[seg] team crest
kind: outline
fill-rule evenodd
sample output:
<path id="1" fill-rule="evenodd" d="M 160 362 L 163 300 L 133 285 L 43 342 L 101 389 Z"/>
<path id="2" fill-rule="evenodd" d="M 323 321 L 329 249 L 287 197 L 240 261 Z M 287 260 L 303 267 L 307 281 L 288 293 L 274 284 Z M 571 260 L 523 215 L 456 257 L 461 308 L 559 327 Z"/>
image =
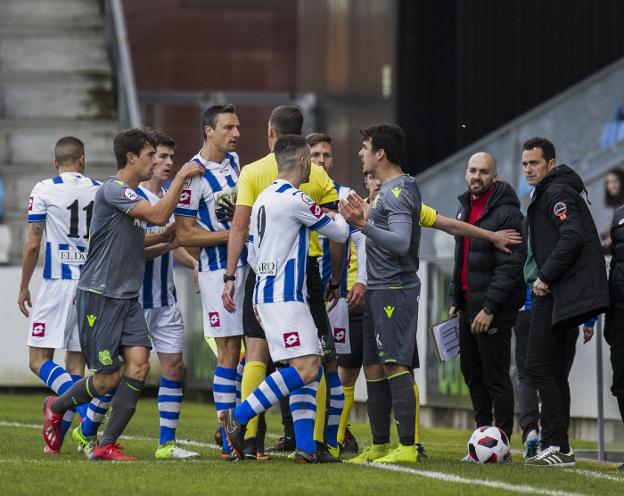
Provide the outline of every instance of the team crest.
<path id="1" fill-rule="evenodd" d="M 217 312 L 209 312 L 208 316 L 211 327 L 216 328 L 220 328 L 220 320 L 219 313 Z"/>
<path id="2" fill-rule="evenodd" d="M 134 201 L 138 199 L 138 194 L 137 196 L 136 192 L 129 188 L 127 188 L 124 190 L 124 194 L 129 200 Z"/>
<path id="3" fill-rule="evenodd" d="M 32 336 L 35 337 L 43 337 L 45 336 L 46 324 L 44 323 L 34 322 L 32 328 Z"/>
<path id="4" fill-rule="evenodd" d="M 340 344 L 345 344 L 346 342 L 346 329 L 344 328 L 334 328 L 333 330 L 333 334 L 334 342 Z"/>
<path id="5" fill-rule="evenodd" d="M 181 204 L 186 205 L 190 205 L 191 201 L 191 190 L 189 189 L 183 189 L 180 195 L 179 202 Z"/>
<path id="6" fill-rule="evenodd" d="M 298 331 L 293 331 L 291 332 L 287 332 L 283 334 L 284 344 L 286 348 L 299 347 L 301 344 Z"/>
<path id="7" fill-rule="evenodd" d="M 303 193 L 301 194 L 301 198 L 304 202 L 305 203 L 310 206 L 313 206 L 315 203 L 307 194 Z"/>
<path id="8" fill-rule="evenodd" d="M 557 202 L 553 207 L 553 211 L 554 215 L 558 217 L 561 221 L 565 220 L 567 217 L 567 206 L 565 203 L 561 202 Z"/>
<path id="9" fill-rule="evenodd" d="M 101 364 L 105 366 L 109 366 L 113 364 L 113 362 L 110 351 L 106 349 L 105 350 L 99 351 L 98 354 L 98 359 Z"/>

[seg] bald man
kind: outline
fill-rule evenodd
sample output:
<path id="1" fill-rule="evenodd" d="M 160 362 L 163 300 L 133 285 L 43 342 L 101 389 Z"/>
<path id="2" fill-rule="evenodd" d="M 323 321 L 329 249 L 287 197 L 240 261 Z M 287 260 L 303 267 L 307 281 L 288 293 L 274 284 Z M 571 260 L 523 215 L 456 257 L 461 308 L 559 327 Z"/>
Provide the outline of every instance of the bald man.
<path id="1" fill-rule="evenodd" d="M 518 310 L 523 304 L 525 293 L 523 270 L 526 254 L 526 243 L 511 246 L 511 253 L 504 253 L 495 249 L 493 245 L 480 239 L 457 237 L 456 242 L 454 275 L 451 290 L 453 305 L 449 314 L 458 316 L 460 324 L 460 361 L 462 373 L 469 388 L 477 427 L 495 425 L 511 437 L 513 425 L 513 411 L 514 405 L 512 385 L 509 375 L 511 351 L 511 331 Z M 466 171 L 467 191 L 458 197 L 460 204 L 456 219 L 493 231 L 504 229 L 514 229 L 520 232 L 523 219 L 518 198 L 514 190 L 508 183 L 498 180 L 495 159 L 489 153 L 480 152 L 470 157 Z M 472 460 L 468 454 L 465 461 Z"/>

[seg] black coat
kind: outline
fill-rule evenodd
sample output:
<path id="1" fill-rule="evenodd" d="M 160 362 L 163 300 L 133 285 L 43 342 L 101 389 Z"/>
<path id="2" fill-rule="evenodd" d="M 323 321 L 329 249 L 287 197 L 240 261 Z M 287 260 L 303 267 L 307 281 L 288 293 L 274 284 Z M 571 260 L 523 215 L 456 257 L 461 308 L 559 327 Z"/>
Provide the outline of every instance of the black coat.
<path id="1" fill-rule="evenodd" d="M 553 169 L 536 187 L 527 212 L 527 218 L 530 231 L 530 242 L 539 270 L 539 278 L 550 286 L 554 299 L 551 325 L 575 326 L 579 325 L 588 319 L 607 310 L 609 303 L 605 261 L 596 227 L 588 207 L 581 195 L 585 188 L 581 178 L 567 165 L 561 164 Z"/>
<path id="2" fill-rule="evenodd" d="M 524 282 L 523 270 L 526 257 L 526 248 L 524 244 L 510 246 L 512 253 L 506 254 L 496 249 L 490 242 L 478 238 L 470 239 L 468 267 L 468 285 L 469 293 L 467 302 L 461 286 L 461 269 L 463 261 L 463 237 L 456 237 L 454 274 L 451 289 L 454 307 L 467 311 L 467 315 L 470 320 L 485 306 L 492 310 L 496 319 L 514 319 L 517 312 L 524 302 L 526 293 L 526 286 Z M 481 218 L 476 221 L 475 226 L 492 231 L 504 229 L 514 229 L 520 233 L 523 220 L 519 200 L 513 188 L 507 182 L 497 181 L 493 185 L 494 190 L 488 200 Z M 468 221 L 470 213 L 470 200 L 469 191 L 458 197 L 460 204 L 457 216 L 458 220 Z"/>
<path id="3" fill-rule="evenodd" d="M 612 241 L 611 250 L 612 257 L 610 266 L 609 283 L 609 288 L 610 306 L 619 310 L 624 310 L 624 207 L 620 207 L 616 211 L 613 218 L 610 232 Z"/>

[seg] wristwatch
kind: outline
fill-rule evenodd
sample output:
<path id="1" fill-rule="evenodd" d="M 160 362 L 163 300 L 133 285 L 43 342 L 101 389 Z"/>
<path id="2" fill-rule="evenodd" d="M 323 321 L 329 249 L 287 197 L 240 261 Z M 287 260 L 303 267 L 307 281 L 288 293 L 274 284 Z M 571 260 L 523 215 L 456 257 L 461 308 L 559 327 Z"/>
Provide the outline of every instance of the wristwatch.
<path id="1" fill-rule="evenodd" d="M 224 274 L 223 277 L 223 282 L 225 283 L 229 281 L 234 281 L 236 280 L 236 276 L 234 275 L 228 275 Z"/>
<path id="2" fill-rule="evenodd" d="M 330 290 L 334 290 L 340 288 L 341 284 L 340 282 L 339 282 L 335 284 L 331 283 L 331 281 L 330 280 L 329 286 Z"/>
<path id="3" fill-rule="evenodd" d="M 487 306 L 483 306 L 482 311 L 487 315 L 492 315 L 493 313 L 493 311 L 489 308 Z"/>

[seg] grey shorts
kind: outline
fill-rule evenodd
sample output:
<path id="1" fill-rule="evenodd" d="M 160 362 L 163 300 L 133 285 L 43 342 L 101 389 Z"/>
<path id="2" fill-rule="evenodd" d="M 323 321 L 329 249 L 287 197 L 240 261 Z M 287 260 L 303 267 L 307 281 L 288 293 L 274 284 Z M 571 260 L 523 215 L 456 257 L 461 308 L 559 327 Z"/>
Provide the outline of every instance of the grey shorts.
<path id="1" fill-rule="evenodd" d="M 396 363 L 411 368 L 419 368 L 419 363 L 417 343 L 418 303 L 420 292 L 420 284 L 412 288 L 404 289 L 383 289 L 366 291 L 366 299 L 367 311 L 369 318 L 364 321 L 363 365 Z"/>
<path id="2" fill-rule="evenodd" d="M 142 347 L 151 349 L 147 326 L 142 308 L 137 299 L 115 299 L 78 289 L 76 293 L 76 304 L 80 343 L 89 369 L 94 372 L 111 373 L 120 368 L 119 351 L 121 347 Z"/>

